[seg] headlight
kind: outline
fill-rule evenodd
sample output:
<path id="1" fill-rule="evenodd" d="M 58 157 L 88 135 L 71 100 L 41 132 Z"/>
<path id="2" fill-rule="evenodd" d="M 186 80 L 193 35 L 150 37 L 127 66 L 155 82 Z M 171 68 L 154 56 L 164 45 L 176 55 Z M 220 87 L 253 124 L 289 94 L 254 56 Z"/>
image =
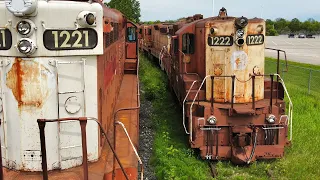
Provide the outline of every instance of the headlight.
<path id="1" fill-rule="evenodd" d="M 30 54 L 34 53 L 34 52 L 36 48 L 35 44 L 33 43 L 31 39 L 24 38 L 20 40 L 17 45 L 17 49 L 20 50 L 18 51 L 24 54 Z"/>
<path id="2" fill-rule="evenodd" d="M 217 120 L 215 116 L 210 116 L 207 120 L 208 123 L 212 125 L 215 125 L 217 122 Z"/>
<path id="3" fill-rule="evenodd" d="M 26 35 L 30 33 L 31 31 L 31 24 L 26 21 L 20 21 L 17 25 L 17 31 L 22 35 Z"/>
<path id="4" fill-rule="evenodd" d="M 242 29 L 238 29 L 236 32 L 238 38 L 243 38 L 244 34 L 244 30 Z"/>
<path id="5" fill-rule="evenodd" d="M 270 114 L 266 119 L 267 122 L 271 124 L 274 124 L 276 120 L 276 117 L 274 115 Z"/>
<path id="6" fill-rule="evenodd" d="M 242 38 L 238 38 L 237 40 L 236 38 L 236 44 L 239 46 L 243 46 L 245 42 L 246 41 Z"/>
<path id="7" fill-rule="evenodd" d="M 18 33 L 23 36 L 26 37 L 28 37 L 32 35 L 36 26 L 35 25 L 33 22 L 27 19 L 25 19 L 19 22 L 18 23 L 16 27 Z"/>

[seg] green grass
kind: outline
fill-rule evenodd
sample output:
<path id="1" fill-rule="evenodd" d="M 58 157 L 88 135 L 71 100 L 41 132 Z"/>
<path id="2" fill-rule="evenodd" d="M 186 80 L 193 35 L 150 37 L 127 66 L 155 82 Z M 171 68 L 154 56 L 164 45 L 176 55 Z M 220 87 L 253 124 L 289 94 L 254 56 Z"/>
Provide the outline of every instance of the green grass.
<path id="1" fill-rule="evenodd" d="M 320 179 L 320 93 L 318 89 L 320 86 L 320 74 L 313 72 L 313 78 L 311 82 L 311 94 L 308 94 L 308 85 L 309 70 L 297 68 L 293 66 L 298 66 L 320 70 L 320 66 L 309 65 L 290 62 L 289 71 L 284 74 L 284 79 L 294 105 L 293 124 L 293 137 L 292 146 L 286 149 L 285 158 L 281 159 L 266 161 L 258 161 L 249 166 L 240 167 L 233 165 L 227 161 L 217 163 L 218 179 L 316 179 Z M 140 59 L 141 66 L 140 77 L 144 87 L 144 92 L 141 99 L 147 99 L 152 101 L 153 109 L 153 114 L 151 118 L 156 132 L 154 146 L 154 154 L 151 161 L 155 168 L 156 175 L 158 179 L 210 179 L 209 169 L 207 163 L 199 159 L 196 154 L 189 147 L 187 138 L 181 126 L 181 109 L 170 92 L 168 91 L 166 75 L 156 66 L 144 57 L 142 55 Z M 274 73 L 276 70 L 276 64 L 274 59 L 266 58 L 266 73 Z"/>
<path id="2" fill-rule="evenodd" d="M 158 67 L 142 56 L 140 58 L 140 80 L 143 85 L 142 102 L 146 99 L 152 101 L 153 110 L 151 119 L 153 123 L 153 128 L 155 131 L 155 137 L 153 149 L 154 150 L 151 162 L 155 168 L 155 172 L 158 179 L 176 179 L 174 180 L 183 179 L 209 179 L 210 175 L 208 165 L 204 162 L 198 159 L 196 154 L 188 146 L 187 136 L 185 135 L 181 126 L 182 119 L 181 110 L 174 98 L 168 90 L 167 79 L 164 73 L 160 71 Z"/>

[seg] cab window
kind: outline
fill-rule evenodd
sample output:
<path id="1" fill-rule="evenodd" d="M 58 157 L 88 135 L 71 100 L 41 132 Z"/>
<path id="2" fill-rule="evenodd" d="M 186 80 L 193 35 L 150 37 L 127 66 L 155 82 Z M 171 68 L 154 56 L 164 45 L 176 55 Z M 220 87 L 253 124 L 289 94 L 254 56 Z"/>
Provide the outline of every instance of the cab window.
<path id="1" fill-rule="evenodd" d="M 136 41 L 136 28 L 134 27 L 128 27 L 127 30 L 127 41 L 132 42 L 132 41 Z"/>
<path id="2" fill-rule="evenodd" d="M 173 44 L 174 54 L 177 54 L 178 52 L 179 46 L 179 42 L 177 38 L 175 40 L 174 38 Z"/>
<path id="3" fill-rule="evenodd" d="M 193 54 L 194 52 L 194 48 L 195 50 L 194 45 L 195 45 L 194 38 L 194 34 L 190 33 L 185 33 L 187 34 L 183 34 L 182 39 L 182 52 L 186 54 Z"/>

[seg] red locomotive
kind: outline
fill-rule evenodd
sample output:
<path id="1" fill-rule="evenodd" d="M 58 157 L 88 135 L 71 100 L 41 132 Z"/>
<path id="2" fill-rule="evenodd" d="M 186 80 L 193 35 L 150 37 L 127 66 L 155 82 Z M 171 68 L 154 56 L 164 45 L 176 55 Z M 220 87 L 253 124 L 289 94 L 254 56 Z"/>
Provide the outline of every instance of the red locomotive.
<path id="1" fill-rule="evenodd" d="M 292 139 L 292 104 L 284 83 L 279 74 L 264 74 L 265 58 L 264 54 L 265 46 L 265 20 L 256 18 L 250 20 L 245 17 L 229 17 L 225 8 L 221 8 L 218 16 L 205 19 L 200 15 L 189 17 L 186 21 L 170 24 L 144 25 L 141 37 L 142 51 L 157 58 L 162 69 L 167 73 L 169 82 L 183 109 L 183 124 L 185 131 L 189 136 L 190 147 L 200 149 L 202 159 L 219 160 L 226 160 L 230 159 L 237 164 L 249 163 L 257 159 L 281 158 L 284 154 L 285 147 Z M 284 95 L 288 96 L 289 111 L 286 116 L 286 105 Z M 288 136 L 290 129 L 290 138 Z"/>
<path id="2" fill-rule="evenodd" d="M 1 66 L 0 70 L 1 78 L 0 117 L 1 121 L 0 135 L 1 139 L 0 152 L 0 169 L 0 179 L 10 180 L 15 179 L 51 179 L 138 179 L 138 162 L 142 163 L 137 153 L 139 126 L 139 110 L 140 106 L 139 97 L 137 27 L 118 11 L 107 7 L 100 1 L 74 1 L 6 0 L 0 2 L 0 58 Z"/>

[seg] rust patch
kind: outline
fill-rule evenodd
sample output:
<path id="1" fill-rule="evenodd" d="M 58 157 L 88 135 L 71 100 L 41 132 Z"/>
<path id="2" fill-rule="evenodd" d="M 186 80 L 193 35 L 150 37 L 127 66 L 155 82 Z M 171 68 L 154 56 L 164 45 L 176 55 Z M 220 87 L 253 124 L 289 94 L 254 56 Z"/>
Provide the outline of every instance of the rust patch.
<path id="1" fill-rule="evenodd" d="M 23 60 L 20 58 L 16 58 L 14 63 L 11 69 L 7 75 L 6 82 L 7 86 L 11 89 L 14 96 L 18 103 L 19 108 L 22 106 L 31 106 L 40 108 L 44 105 L 44 100 L 49 96 L 49 90 L 47 86 L 47 72 L 51 72 L 46 68 L 37 62 L 30 60 Z"/>

